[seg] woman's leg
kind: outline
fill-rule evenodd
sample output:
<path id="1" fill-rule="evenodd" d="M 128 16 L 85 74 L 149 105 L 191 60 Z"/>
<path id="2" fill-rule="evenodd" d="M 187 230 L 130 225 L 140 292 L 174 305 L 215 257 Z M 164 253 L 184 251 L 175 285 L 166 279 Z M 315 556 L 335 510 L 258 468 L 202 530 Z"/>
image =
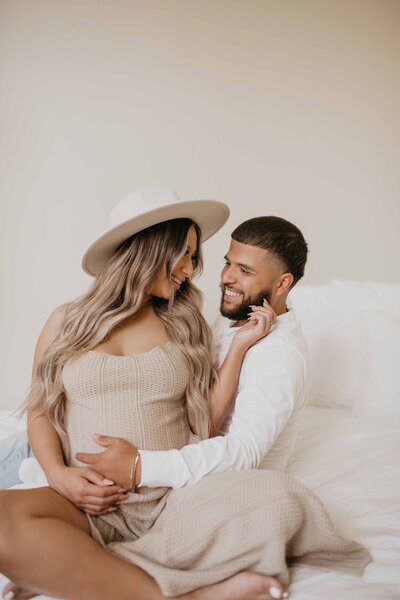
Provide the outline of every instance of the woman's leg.
<path id="1" fill-rule="evenodd" d="M 88 523 L 84 514 L 68 500 L 49 488 L 39 488 L 31 490 L 13 490 L 0 492 L 0 570 L 13 581 L 32 590 L 72 600 L 110 600 L 116 598 L 120 600 L 162 600 L 163 596 L 154 580 L 139 568 L 111 554 L 90 537 Z M 181 600 L 205 600 L 209 598 L 213 600 L 248 600 L 269 598 L 267 591 L 271 585 L 271 579 L 260 575 L 243 573 L 227 581 L 181 597 Z"/>

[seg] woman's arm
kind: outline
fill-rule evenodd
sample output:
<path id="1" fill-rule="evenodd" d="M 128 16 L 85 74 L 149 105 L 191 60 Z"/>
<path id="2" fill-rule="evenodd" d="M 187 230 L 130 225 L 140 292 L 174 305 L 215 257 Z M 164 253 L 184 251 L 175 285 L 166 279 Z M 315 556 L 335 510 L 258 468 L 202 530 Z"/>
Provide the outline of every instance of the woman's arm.
<path id="1" fill-rule="evenodd" d="M 28 438 L 34 454 L 44 471 L 51 486 L 53 476 L 52 475 L 56 473 L 57 469 L 65 467 L 61 442 L 59 437 L 56 431 L 45 415 L 39 414 L 35 415 L 29 408 L 27 412 L 28 432 Z M 52 312 L 46 322 L 41 332 L 36 345 L 33 362 L 32 373 L 32 382 L 34 381 L 39 363 L 42 359 L 46 349 L 52 343 L 56 336 L 57 331 L 65 314 L 65 305 L 61 305 Z"/>
<path id="2" fill-rule="evenodd" d="M 109 511 L 111 506 L 120 499 L 124 491 L 119 485 L 115 485 L 94 470 L 86 467 L 69 467 L 65 465 L 61 441 L 57 432 L 45 415 L 28 410 L 28 436 L 31 447 L 35 456 L 43 470 L 51 487 L 64 496 L 80 508 L 92 514 L 101 514 Z M 40 335 L 35 349 L 32 372 L 32 381 L 35 377 L 38 365 L 42 359 L 46 349 L 54 340 L 65 313 L 65 305 L 61 305 L 53 311 L 46 322 Z"/>
<path id="3" fill-rule="evenodd" d="M 247 323 L 240 328 L 234 336 L 225 359 L 219 371 L 219 380 L 215 383 L 210 395 L 210 408 L 212 424 L 210 438 L 219 434 L 221 426 L 227 417 L 232 407 L 237 390 L 242 362 L 245 354 L 250 347 L 257 341 L 268 334 L 272 324 L 276 316 L 272 308 L 265 302 L 264 306 L 253 307 L 252 312 Z"/>

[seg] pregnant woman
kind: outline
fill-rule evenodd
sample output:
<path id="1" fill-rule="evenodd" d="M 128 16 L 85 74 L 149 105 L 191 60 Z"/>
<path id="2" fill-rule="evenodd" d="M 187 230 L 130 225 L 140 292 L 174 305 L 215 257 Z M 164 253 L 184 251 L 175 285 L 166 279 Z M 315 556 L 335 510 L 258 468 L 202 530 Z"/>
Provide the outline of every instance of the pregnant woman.
<path id="1" fill-rule="evenodd" d="M 205 240 L 224 224 L 229 211 L 222 203 L 210 201 L 181 202 L 170 190 L 153 189 L 136 191 L 116 205 L 112 227 L 93 243 L 83 258 L 84 269 L 96 277 L 91 288 L 82 298 L 56 309 L 44 327 L 35 353 L 33 382 L 27 405 L 32 447 L 49 480 L 62 469 L 74 488 L 83 476 L 100 481 L 76 460 L 75 453 L 96 451 L 95 431 L 124 438 L 137 447 L 152 450 L 179 448 L 188 443 L 191 430 L 203 439 L 218 428 L 232 402 L 244 353 L 260 337 L 267 334 L 273 317 L 268 309 L 258 309 L 237 335 L 217 378 L 211 361 L 211 334 L 200 312 L 200 294 L 190 280 L 201 267 L 201 235 Z M 138 454 L 133 454 L 130 473 L 122 474 L 124 487 L 103 480 L 105 493 L 113 498 L 114 507 L 100 511 L 96 495 L 79 508 L 52 488 L 0 492 L 0 570 L 14 581 L 13 597 L 22 599 L 41 592 L 67 599 L 108 599 L 157 600 L 166 595 L 187 598 L 233 600 L 277 597 L 285 591 L 282 583 L 266 574 L 287 578 L 285 555 L 322 567 L 347 562 L 349 571 L 358 572 L 369 559 L 363 548 L 336 535 L 320 502 L 304 487 L 280 473 L 269 471 L 246 471 L 206 477 L 197 485 L 172 492 L 169 488 L 135 488 Z"/>

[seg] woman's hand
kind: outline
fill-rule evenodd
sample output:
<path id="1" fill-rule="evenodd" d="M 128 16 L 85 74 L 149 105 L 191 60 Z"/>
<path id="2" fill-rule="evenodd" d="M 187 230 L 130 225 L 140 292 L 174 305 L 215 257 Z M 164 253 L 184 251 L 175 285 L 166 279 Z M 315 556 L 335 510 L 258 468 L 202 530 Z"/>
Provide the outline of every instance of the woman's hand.
<path id="1" fill-rule="evenodd" d="M 257 341 L 269 334 L 271 328 L 276 318 L 276 314 L 265 299 L 262 306 L 251 306 L 252 311 L 249 315 L 248 322 L 240 328 L 234 337 L 235 344 L 239 345 L 246 351 Z"/>
<path id="2" fill-rule="evenodd" d="M 105 478 L 97 472 L 88 467 L 71 467 L 63 466 L 57 468 L 51 475 L 49 482 L 50 487 L 68 499 L 79 508 L 89 514 L 94 515 L 106 514 L 116 509 L 115 504 L 119 501 L 126 499 L 125 493 L 125 489 L 109 480 Z"/>

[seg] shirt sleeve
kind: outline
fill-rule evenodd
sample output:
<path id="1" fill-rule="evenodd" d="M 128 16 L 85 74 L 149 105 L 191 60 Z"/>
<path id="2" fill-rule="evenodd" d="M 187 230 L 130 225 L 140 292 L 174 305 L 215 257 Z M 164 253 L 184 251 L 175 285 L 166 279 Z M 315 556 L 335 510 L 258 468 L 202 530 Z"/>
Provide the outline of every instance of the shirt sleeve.
<path id="1" fill-rule="evenodd" d="M 305 380 L 303 359 L 294 348 L 279 344 L 270 344 L 250 349 L 243 364 L 240 385 L 231 422 L 226 435 L 212 438 L 188 445 L 178 450 L 174 449 L 166 451 L 139 451 L 141 456 L 141 485 L 150 487 L 165 486 L 176 488 L 194 484 L 207 474 L 224 472 L 230 470 L 257 468 L 287 422 L 296 404 L 296 399 L 304 388 Z"/>

